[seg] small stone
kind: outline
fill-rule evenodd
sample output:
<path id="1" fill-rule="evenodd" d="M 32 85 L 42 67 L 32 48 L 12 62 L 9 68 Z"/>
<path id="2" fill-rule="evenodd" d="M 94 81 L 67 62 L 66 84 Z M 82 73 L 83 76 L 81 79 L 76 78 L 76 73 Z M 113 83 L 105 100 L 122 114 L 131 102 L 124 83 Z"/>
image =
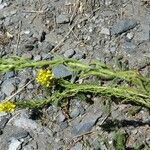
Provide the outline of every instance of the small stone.
<path id="1" fill-rule="evenodd" d="M 130 41 L 133 39 L 134 35 L 131 31 L 129 34 L 128 32 L 126 36 L 129 42 Z"/>
<path id="2" fill-rule="evenodd" d="M 68 77 L 72 75 L 72 71 L 71 73 L 66 66 L 62 64 L 61 64 L 57 66 L 52 68 L 52 71 L 56 79 L 57 78 L 63 78 Z"/>
<path id="3" fill-rule="evenodd" d="M 11 135 L 10 134 L 10 139 L 16 138 L 15 139 L 19 140 L 23 138 L 26 138 L 29 134 L 30 133 L 24 130 L 16 132 Z"/>
<path id="4" fill-rule="evenodd" d="M 108 6 L 112 4 L 113 0 L 105 0 L 105 5 Z"/>
<path id="5" fill-rule="evenodd" d="M 102 27 L 100 34 L 101 32 L 101 34 L 110 35 L 110 30 L 108 28 Z"/>
<path id="6" fill-rule="evenodd" d="M 42 55 L 36 55 L 34 58 L 35 61 L 40 61 L 42 57 L 40 56 Z"/>
<path id="7" fill-rule="evenodd" d="M 15 75 L 14 71 L 10 71 L 12 72 L 7 72 L 4 77 L 4 78 L 9 79 L 9 78 L 13 78 Z"/>
<path id="8" fill-rule="evenodd" d="M 53 56 L 52 56 L 49 54 L 47 54 L 43 53 L 42 55 L 42 59 L 45 60 L 52 60 Z"/>
<path id="9" fill-rule="evenodd" d="M 82 150 L 83 145 L 82 144 L 78 142 L 79 143 L 77 143 L 69 150 Z"/>
<path id="10" fill-rule="evenodd" d="M 64 54 L 64 57 L 69 58 L 71 58 L 75 53 L 76 52 L 72 49 L 68 49 L 70 50 L 66 50 Z"/>
<path id="11" fill-rule="evenodd" d="M 141 31 L 140 32 L 136 32 L 134 37 L 135 41 L 139 42 L 137 43 L 149 42 L 150 40 L 150 36 L 149 32 L 150 34 L 150 29 L 149 24 L 147 24 L 141 23 L 141 28 L 140 26 Z"/>
<path id="12" fill-rule="evenodd" d="M 9 80 L 5 80 L 2 84 L 1 89 L 1 91 L 7 95 L 8 96 L 10 96 L 16 89 L 15 84 L 14 86 L 14 81 L 10 79 L 7 79 Z"/>
<path id="13" fill-rule="evenodd" d="M 58 120 L 58 122 L 63 122 L 65 119 L 65 117 L 63 113 L 62 112 L 61 110 L 59 113 Z"/>
<path id="14" fill-rule="evenodd" d="M 83 134 L 92 130 L 93 127 L 97 121 L 102 115 L 102 113 L 98 112 L 100 113 L 94 114 L 95 113 L 90 113 L 85 116 L 85 118 L 83 118 L 83 120 L 78 124 L 73 127 L 71 133 L 74 135 L 78 135 Z"/>
<path id="15" fill-rule="evenodd" d="M 0 129 L 3 129 L 7 123 L 9 119 L 5 117 L 1 117 L 3 118 L 0 118 Z"/>
<path id="16" fill-rule="evenodd" d="M 23 58 L 28 59 L 32 59 L 33 55 L 32 57 L 32 54 L 28 53 L 24 53 L 22 56 Z"/>
<path id="17" fill-rule="evenodd" d="M 20 118 L 15 120 L 14 123 L 15 126 L 22 128 L 26 130 L 37 130 L 39 126 L 38 125 L 36 122 L 30 119 L 23 117 Z"/>
<path id="18" fill-rule="evenodd" d="M 85 59 L 86 58 L 85 54 L 78 53 L 74 55 L 73 54 L 73 58 L 78 60 Z"/>
<path id="19" fill-rule="evenodd" d="M 89 122 L 82 124 L 83 123 L 79 123 L 79 125 L 75 126 L 72 130 L 72 134 L 77 135 L 83 134 L 87 132 L 91 131 L 91 130 L 93 127 L 95 123 L 96 122 Z"/>
<path id="20" fill-rule="evenodd" d="M 69 23 L 69 16 L 66 14 L 60 14 L 60 15 L 56 17 L 56 23 L 61 24 Z"/>
<path id="21" fill-rule="evenodd" d="M 77 108 L 74 108 L 70 114 L 71 119 L 72 118 L 77 118 L 75 117 L 79 116 L 80 113 L 79 108 L 75 107 Z"/>
<path id="22" fill-rule="evenodd" d="M 34 87 L 34 86 L 31 82 L 27 87 L 27 89 L 33 89 Z"/>
<path id="23" fill-rule="evenodd" d="M 6 7 L 7 7 L 7 3 L 2 3 L 4 4 L 0 4 L 0 10 L 1 10 Z"/>
<path id="24" fill-rule="evenodd" d="M 130 42 L 125 42 L 124 44 L 123 42 L 122 48 L 123 46 L 123 50 L 128 53 L 131 53 L 135 51 L 136 47 L 136 45 L 134 43 Z"/>
<path id="25" fill-rule="evenodd" d="M 47 53 L 50 52 L 54 47 L 51 43 L 47 42 L 43 42 L 41 46 L 41 49 L 44 50 L 42 51 Z"/>
<path id="26" fill-rule="evenodd" d="M 123 19 L 125 20 L 120 20 L 112 26 L 111 30 L 111 34 L 113 35 L 117 35 L 122 34 L 122 33 L 134 28 L 135 27 L 137 26 L 137 22 L 135 20 Z"/>
<path id="27" fill-rule="evenodd" d="M 17 140 L 18 139 L 13 138 L 15 139 L 12 139 L 10 144 L 8 150 L 17 150 L 21 148 L 21 146 L 22 142 Z"/>
<path id="28" fill-rule="evenodd" d="M 60 128 L 63 130 L 67 128 L 68 126 L 68 122 L 66 121 L 60 123 Z"/>

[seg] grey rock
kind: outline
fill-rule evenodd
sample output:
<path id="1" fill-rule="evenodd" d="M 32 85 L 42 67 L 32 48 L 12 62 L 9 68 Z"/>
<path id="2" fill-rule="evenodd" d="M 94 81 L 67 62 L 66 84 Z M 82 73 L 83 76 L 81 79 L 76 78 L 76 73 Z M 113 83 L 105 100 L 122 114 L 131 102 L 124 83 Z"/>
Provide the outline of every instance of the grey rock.
<path id="1" fill-rule="evenodd" d="M 77 143 L 69 150 L 82 150 L 83 144 L 78 142 L 79 143 Z"/>
<path id="2" fill-rule="evenodd" d="M 72 130 L 71 131 L 72 134 L 74 135 L 78 135 L 91 131 L 93 127 L 96 123 L 98 119 L 102 116 L 102 113 L 101 112 L 95 113 L 90 112 L 90 113 L 87 114 L 79 124 L 73 126 Z"/>
<path id="3" fill-rule="evenodd" d="M 34 87 L 34 86 L 31 82 L 27 87 L 27 89 L 33 89 Z"/>
<path id="4" fill-rule="evenodd" d="M 12 139 L 10 144 L 8 150 L 17 150 L 21 148 L 21 145 L 23 142 L 16 139 Z"/>
<path id="5" fill-rule="evenodd" d="M 42 55 L 38 55 L 34 56 L 34 58 L 35 61 L 40 61 L 42 57 L 40 56 Z"/>
<path id="6" fill-rule="evenodd" d="M 57 66 L 52 68 L 52 71 L 56 79 L 57 78 L 64 78 L 72 75 L 72 72 L 68 70 L 68 69 L 65 65 L 61 64 Z"/>
<path id="7" fill-rule="evenodd" d="M 111 30 L 111 34 L 114 35 L 118 35 L 129 30 L 134 28 L 135 26 L 136 28 L 137 23 L 138 22 L 134 20 L 124 19 L 125 20 L 120 20 L 112 26 Z"/>
<path id="8" fill-rule="evenodd" d="M 126 43 L 123 43 L 122 47 L 124 48 L 122 49 L 128 53 L 131 53 L 135 51 L 136 47 L 136 45 L 134 43 L 130 42 L 125 42 Z"/>
<path id="9" fill-rule="evenodd" d="M 28 59 L 32 59 L 33 55 L 32 57 L 32 54 L 28 53 L 24 53 L 22 56 L 23 58 Z"/>
<path id="10" fill-rule="evenodd" d="M 91 130 L 95 124 L 94 120 L 93 122 L 81 123 L 80 123 L 72 129 L 72 134 L 77 135 L 78 135 L 91 131 Z"/>
<path id="11" fill-rule="evenodd" d="M 70 117 L 75 118 L 78 116 L 79 116 L 80 112 L 79 108 L 76 107 L 71 111 L 70 116 Z"/>
<path id="12" fill-rule="evenodd" d="M 43 53 L 42 55 L 42 59 L 45 60 L 52 60 L 53 56 L 52 56 L 49 54 Z"/>
<path id="13" fill-rule="evenodd" d="M 7 72 L 4 77 L 6 79 L 8 79 L 14 77 L 15 75 L 14 71 L 10 71 L 12 72 Z"/>
<path id="14" fill-rule="evenodd" d="M 59 111 L 58 120 L 58 122 L 63 122 L 65 119 L 65 117 L 63 113 L 61 112 L 63 111 Z"/>
<path id="15" fill-rule="evenodd" d="M 76 53 L 75 56 L 74 54 L 72 58 L 79 60 L 87 58 L 85 57 L 87 56 L 83 53 Z"/>
<path id="16" fill-rule="evenodd" d="M 23 138 L 27 138 L 25 137 L 29 136 L 29 132 L 28 132 L 24 130 L 16 132 L 11 135 L 10 134 L 10 139 L 16 138 L 15 139 L 19 140 Z"/>
<path id="17" fill-rule="evenodd" d="M 69 16 L 66 14 L 60 14 L 60 15 L 56 17 L 56 23 L 61 24 L 69 23 Z"/>
<path id="18" fill-rule="evenodd" d="M 140 32 L 136 32 L 134 37 L 135 41 L 137 41 L 139 43 L 145 42 L 149 42 L 150 40 L 150 34 L 149 36 L 150 29 L 149 24 L 144 23 L 146 24 L 142 23 L 140 29 L 141 31 Z"/>
<path id="19" fill-rule="evenodd" d="M 15 120 L 14 123 L 15 126 L 22 128 L 26 130 L 38 130 L 39 127 L 37 123 L 34 121 L 30 119 L 23 117 L 20 118 Z"/>
<path id="20" fill-rule="evenodd" d="M 133 39 L 134 35 L 131 31 L 129 34 L 128 32 L 126 36 L 127 40 L 128 42 L 129 40 L 129 42 Z"/>
<path id="21" fill-rule="evenodd" d="M 7 95 L 8 96 L 10 96 L 16 89 L 15 84 L 14 86 L 14 81 L 10 79 L 7 79 L 9 80 L 5 80 L 2 84 L 1 89 L 1 91 Z"/>
<path id="22" fill-rule="evenodd" d="M 2 92 L 0 92 L 0 100 L 4 100 L 6 96 L 6 94 Z"/>
<path id="23" fill-rule="evenodd" d="M 2 117 L 0 119 L 0 129 L 3 129 L 6 125 L 9 119 L 10 118 Z"/>
<path id="24" fill-rule="evenodd" d="M 92 145 L 94 149 L 106 150 L 107 148 L 104 143 L 105 142 L 102 142 L 96 139 L 96 140 L 91 142 L 93 143 L 90 145 Z"/>
<path id="25" fill-rule="evenodd" d="M 64 57 L 69 58 L 70 58 L 75 54 L 75 50 L 71 49 L 67 50 L 66 50 L 64 54 Z"/>
<path id="26" fill-rule="evenodd" d="M 51 51 L 54 47 L 51 43 L 47 42 L 43 42 L 40 46 L 42 50 L 42 51 L 47 53 Z"/>
<path id="27" fill-rule="evenodd" d="M 68 122 L 66 121 L 60 123 L 60 128 L 63 130 L 68 127 Z"/>
<path id="28" fill-rule="evenodd" d="M 102 27 L 101 32 L 99 33 L 106 35 L 110 35 L 110 30 L 108 28 Z"/>

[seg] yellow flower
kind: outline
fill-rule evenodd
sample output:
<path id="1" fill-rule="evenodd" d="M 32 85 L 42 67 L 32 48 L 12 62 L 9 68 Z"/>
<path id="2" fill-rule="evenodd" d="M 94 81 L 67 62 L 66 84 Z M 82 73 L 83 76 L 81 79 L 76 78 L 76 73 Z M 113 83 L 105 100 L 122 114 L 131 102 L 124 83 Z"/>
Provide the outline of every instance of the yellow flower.
<path id="1" fill-rule="evenodd" d="M 38 74 L 36 78 L 37 82 L 43 86 L 48 87 L 50 87 L 52 85 L 53 81 L 53 76 L 52 71 L 48 70 L 44 69 L 46 70 L 42 69 L 41 69 Z"/>
<path id="2" fill-rule="evenodd" d="M 13 112 L 15 110 L 16 106 L 14 103 L 8 101 L 6 102 L 1 102 L 0 105 L 0 112 Z"/>

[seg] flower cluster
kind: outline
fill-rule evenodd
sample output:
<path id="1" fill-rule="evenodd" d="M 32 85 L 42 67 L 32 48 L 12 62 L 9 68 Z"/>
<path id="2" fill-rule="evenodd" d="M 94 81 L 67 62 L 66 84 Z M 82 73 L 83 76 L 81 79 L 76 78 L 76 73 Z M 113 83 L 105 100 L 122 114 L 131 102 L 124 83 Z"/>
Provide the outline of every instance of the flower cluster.
<path id="1" fill-rule="evenodd" d="M 1 102 L 0 105 L 0 112 L 13 112 L 15 110 L 16 106 L 15 104 L 9 101 L 5 102 Z"/>
<path id="2" fill-rule="evenodd" d="M 37 82 L 43 86 L 48 87 L 50 87 L 52 85 L 53 81 L 53 76 L 52 71 L 48 70 L 44 69 L 46 70 L 42 69 L 41 69 L 38 74 L 36 78 Z"/>

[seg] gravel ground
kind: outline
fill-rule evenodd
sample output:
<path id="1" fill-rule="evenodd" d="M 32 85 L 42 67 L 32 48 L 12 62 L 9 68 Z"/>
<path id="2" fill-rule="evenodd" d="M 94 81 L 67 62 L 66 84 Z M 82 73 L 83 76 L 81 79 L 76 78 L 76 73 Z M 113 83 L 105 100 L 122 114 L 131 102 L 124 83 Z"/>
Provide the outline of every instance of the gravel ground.
<path id="1" fill-rule="evenodd" d="M 143 75 L 149 76 L 150 40 L 150 0 L 57 0 L 0 0 L 0 56 L 6 58 L 15 55 L 34 60 L 51 60 L 54 54 L 58 54 L 68 58 L 73 58 L 85 62 L 89 62 L 93 59 L 99 60 L 116 68 L 121 64 L 122 69 L 130 68 L 140 70 Z M 94 97 L 89 95 L 85 96 L 93 101 L 93 104 L 82 101 L 79 99 L 71 99 L 69 109 L 70 119 L 64 114 L 64 109 L 53 106 L 48 107 L 39 112 L 24 110 L 20 110 L 12 114 L 0 113 L 0 150 L 48 150 L 52 149 L 57 150 L 98 150 L 114 150 L 114 134 L 117 129 L 126 135 L 126 149 L 133 149 L 140 144 L 140 149 L 146 150 L 150 149 L 150 127 L 149 110 L 138 106 L 111 103 L 110 115 L 102 97 Z M 37 72 L 30 68 L 17 72 L 10 72 L 0 75 L 0 101 L 11 95 L 19 89 L 24 87 L 22 91 L 13 98 L 15 100 L 20 100 L 44 97 L 44 91 L 40 89 L 38 84 L 33 81 L 25 87 L 28 82 L 35 78 Z M 64 66 L 59 66 L 56 70 L 56 76 L 65 76 L 69 75 Z"/>

